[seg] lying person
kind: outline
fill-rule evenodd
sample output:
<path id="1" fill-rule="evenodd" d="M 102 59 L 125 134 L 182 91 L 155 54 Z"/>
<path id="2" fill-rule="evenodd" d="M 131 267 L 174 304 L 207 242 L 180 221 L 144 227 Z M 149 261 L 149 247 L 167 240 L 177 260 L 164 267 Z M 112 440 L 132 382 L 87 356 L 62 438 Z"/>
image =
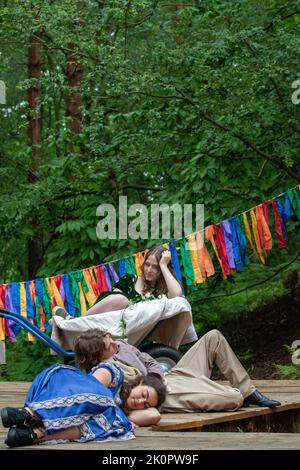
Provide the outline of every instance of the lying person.
<path id="1" fill-rule="evenodd" d="M 211 330 L 195 343 L 181 359 L 165 376 L 158 362 L 147 354 L 128 344 L 122 340 L 114 341 L 111 336 L 107 333 L 106 345 L 107 357 L 111 356 L 112 360 L 121 367 L 125 364 L 140 372 L 145 377 L 155 376 L 166 382 L 167 388 L 166 397 L 160 409 L 163 412 L 179 412 L 235 410 L 243 406 L 254 405 L 258 406 L 275 407 L 280 405 L 279 401 L 270 399 L 266 397 L 254 387 L 248 374 L 237 358 L 224 336 L 217 330 Z M 210 379 L 215 364 L 229 382 L 230 386 L 220 384 Z"/>
<path id="2" fill-rule="evenodd" d="M 162 403 L 165 397 L 165 387 L 162 381 L 154 377 L 143 378 L 139 376 L 130 384 L 124 382 L 124 374 L 117 364 L 102 362 L 111 356 L 110 342 L 107 333 L 96 329 L 85 332 L 76 339 L 75 346 L 75 357 L 79 365 L 89 373 L 86 374 L 77 367 L 59 364 L 54 364 L 40 373 L 32 383 L 27 395 L 24 408 L 19 409 L 10 407 L 1 409 L 2 426 L 10 428 L 5 443 L 11 447 L 21 446 L 51 441 L 69 441 L 84 442 L 92 440 L 105 440 L 130 439 L 134 438 L 133 429 L 135 425 L 142 426 L 157 423 L 161 417 L 157 409 Z M 135 415 L 134 410 L 143 411 Z"/>

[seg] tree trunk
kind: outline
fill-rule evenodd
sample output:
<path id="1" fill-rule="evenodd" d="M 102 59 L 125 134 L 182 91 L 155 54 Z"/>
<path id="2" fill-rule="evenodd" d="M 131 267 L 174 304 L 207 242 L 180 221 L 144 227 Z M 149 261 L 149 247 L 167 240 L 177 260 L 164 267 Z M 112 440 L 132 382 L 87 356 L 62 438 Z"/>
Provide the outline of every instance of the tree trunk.
<path id="1" fill-rule="evenodd" d="M 184 39 L 180 30 L 181 22 L 180 17 L 179 19 L 178 12 L 182 9 L 182 5 L 180 2 L 176 2 L 171 5 L 172 11 L 172 15 L 173 35 L 173 39 L 175 43 L 179 45 L 184 42 Z"/>
<path id="2" fill-rule="evenodd" d="M 31 159 L 28 180 L 30 184 L 34 184 L 38 179 L 38 172 L 41 160 L 41 116 L 39 107 L 40 89 L 41 59 L 40 53 L 41 45 L 38 35 L 31 37 L 29 41 L 28 64 L 28 79 L 34 81 L 28 90 L 28 103 L 29 107 L 28 116 L 28 141 L 31 148 Z M 31 225 L 33 232 L 32 238 L 28 240 L 28 274 L 30 278 L 34 278 L 41 263 L 43 254 L 43 242 L 41 234 L 39 232 L 39 225 L 37 215 L 33 213 Z"/>
<path id="3" fill-rule="evenodd" d="M 71 90 L 67 96 L 66 103 L 66 114 L 69 119 L 69 123 L 68 124 L 69 128 L 73 133 L 77 134 L 81 131 L 82 111 L 81 107 L 82 105 L 81 100 L 81 96 L 76 92 L 71 89 L 78 86 L 82 83 L 83 69 L 82 65 L 79 62 L 75 50 L 75 45 L 70 43 L 69 48 L 74 50 L 74 52 L 68 54 L 67 61 L 67 68 L 66 73 L 68 85 Z"/>
<path id="4" fill-rule="evenodd" d="M 67 96 L 66 101 L 66 115 L 69 119 L 68 127 L 71 131 L 76 134 L 80 133 L 81 128 L 82 124 L 82 102 L 80 94 L 75 90 L 71 90 L 81 85 L 82 81 L 83 73 L 83 67 L 80 61 L 79 57 L 77 53 L 77 48 L 75 43 L 71 43 L 67 46 L 70 51 L 67 55 L 67 62 L 66 75 L 67 81 L 70 91 Z M 77 11 L 80 13 L 84 8 L 84 4 L 81 2 L 77 2 Z M 81 24 L 81 20 L 79 20 L 79 24 Z"/>

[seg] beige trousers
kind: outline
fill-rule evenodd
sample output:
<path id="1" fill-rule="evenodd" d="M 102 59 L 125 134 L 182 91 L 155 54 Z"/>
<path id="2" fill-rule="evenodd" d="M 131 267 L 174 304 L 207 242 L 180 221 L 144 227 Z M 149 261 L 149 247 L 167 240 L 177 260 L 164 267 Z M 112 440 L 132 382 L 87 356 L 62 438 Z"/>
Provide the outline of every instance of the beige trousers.
<path id="1" fill-rule="evenodd" d="M 255 388 L 252 384 L 249 376 L 244 368 L 239 361 L 223 335 L 217 330 L 211 330 L 202 337 L 183 357 L 178 363 L 166 376 L 167 386 L 167 394 L 166 399 L 162 406 L 162 411 L 167 412 L 192 412 L 196 410 L 233 410 L 237 409 L 243 405 L 244 398 L 253 392 Z M 210 379 L 212 370 L 215 364 L 232 386 L 218 384 Z"/>
<path id="2" fill-rule="evenodd" d="M 188 312 L 182 312 L 174 316 L 169 318 L 162 321 L 157 329 L 151 336 L 149 339 L 158 343 L 170 346 L 176 349 L 178 349 L 180 345 L 197 340 L 197 336 L 193 325 L 191 325 L 191 314 Z M 187 333 L 189 333 L 188 340 L 186 341 Z"/>

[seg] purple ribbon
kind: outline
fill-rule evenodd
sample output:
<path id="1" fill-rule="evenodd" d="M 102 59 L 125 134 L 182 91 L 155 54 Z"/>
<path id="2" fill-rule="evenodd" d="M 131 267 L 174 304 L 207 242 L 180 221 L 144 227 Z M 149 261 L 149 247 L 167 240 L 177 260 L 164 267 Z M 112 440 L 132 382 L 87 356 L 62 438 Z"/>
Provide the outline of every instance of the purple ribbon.
<path id="1" fill-rule="evenodd" d="M 231 227 L 229 220 L 225 220 L 221 223 L 221 227 L 225 242 L 226 250 L 230 269 L 236 269 L 234 258 L 233 247 L 233 239 Z"/>
<path id="2" fill-rule="evenodd" d="M 14 312 L 14 306 L 13 308 L 11 289 L 11 285 L 8 285 L 5 291 L 5 307 L 6 309 L 12 311 L 10 312 Z M 16 323 L 11 320 L 10 321 L 8 318 L 6 323 L 8 328 L 9 334 L 10 339 L 12 343 L 16 342 L 16 338 L 14 333 L 13 330 L 13 324 Z"/>
<path id="3" fill-rule="evenodd" d="M 103 263 L 101 266 L 102 271 L 104 276 L 105 282 L 109 291 L 113 290 L 112 289 L 110 278 L 106 267 Z"/>
<path id="4" fill-rule="evenodd" d="M 119 277 L 116 272 L 111 262 L 108 265 L 110 275 L 113 281 L 113 283 L 115 283 L 119 281 Z"/>

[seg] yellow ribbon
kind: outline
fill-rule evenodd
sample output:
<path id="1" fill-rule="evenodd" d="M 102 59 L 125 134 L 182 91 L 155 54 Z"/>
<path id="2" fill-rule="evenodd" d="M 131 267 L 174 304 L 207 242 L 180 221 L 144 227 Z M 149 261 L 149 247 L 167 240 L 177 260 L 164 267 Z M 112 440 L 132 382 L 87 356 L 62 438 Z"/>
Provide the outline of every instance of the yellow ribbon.
<path id="1" fill-rule="evenodd" d="M 194 273 L 194 280 L 193 284 L 203 283 L 203 277 L 202 279 L 200 268 L 198 263 L 197 248 L 196 242 L 194 234 L 190 234 L 187 238 L 188 238 L 188 244 L 190 257 Z"/>
<path id="2" fill-rule="evenodd" d="M 21 283 L 20 284 L 20 311 L 21 315 L 27 318 L 27 307 L 26 290 L 25 283 L 23 282 Z M 35 341 L 35 336 L 28 332 L 27 335 L 27 339 L 32 342 Z"/>
<path id="3" fill-rule="evenodd" d="M 53 302 L 54 296 L 53 287 L 51 282 L 51 278 L 47 278 L 45 279 L 48 292 L 51 299 L 51 306 L 53 306 Z"/>
<path id="4" fill-rule="evenodd" d="M 33 279 L 29 284 L 29 292 L 31 299 L 34 304 L 34 309 L 35 307 L 36 292 L 35 287 L 35 282 Z M 35 336 L 30 333 L 29 332 L 27 336 L 29 341 L 33 342 L 36 340 Z M 30 318 L 29 322 L 30 320 L 33 324 L 33 322 Z"/>
<path id="5" fill-rule="evenodd" d="M 21 315 L 27 318 L 27 311 L 26 294 L 25 286 L 24 282 L 21 282 L 20 285 L 20 311 Z"/>
<path id="6" fill-rule="evenodd" d="M 139 252 L 134 255 L 135 265 L 138 278 L 142 276 L 142 267 L 144 259 L 144 258 L 141 252 Z"/>
<path id="7" fill-rule="evenodd" d="M 86 312 L 87 311 L 85 298 L 83 290 L 81 283 L 81 282 L 78 283 L 79 291 L 79 297 L 81 309 L 81 315 L 84 315 Z"/>
<path id="8" fill-rule="evenodd" d="M 85 280 L 88 287 L 88 291 L 84 292 L 86 298 L 90 307 L 96 302 L 97 298 L 96 294 L 95 294 L 93 289 L 91 276 L 90 272 L 86 270 L 82 270 L 83 275 Z"/>
<path id="9" fill-rule="evenodd" d="M 252 224 L 252 228 L 256 245 L 260 261 L 264 264 L 265 264 L 265 261 L 262 252 L 258 230 L 256 217 L 253 209 L 251 210 L 250 211 L 251 220 Z"/>
<path id="10" fill-rule="evenodd" d="M 252 249 L 255 255 L 258 256 L 256 249 L 253 242 L 250 228 L 246 212 L 244 212 L 243 215 L 243 219 L 245 230 L 246 235 Z"/>

